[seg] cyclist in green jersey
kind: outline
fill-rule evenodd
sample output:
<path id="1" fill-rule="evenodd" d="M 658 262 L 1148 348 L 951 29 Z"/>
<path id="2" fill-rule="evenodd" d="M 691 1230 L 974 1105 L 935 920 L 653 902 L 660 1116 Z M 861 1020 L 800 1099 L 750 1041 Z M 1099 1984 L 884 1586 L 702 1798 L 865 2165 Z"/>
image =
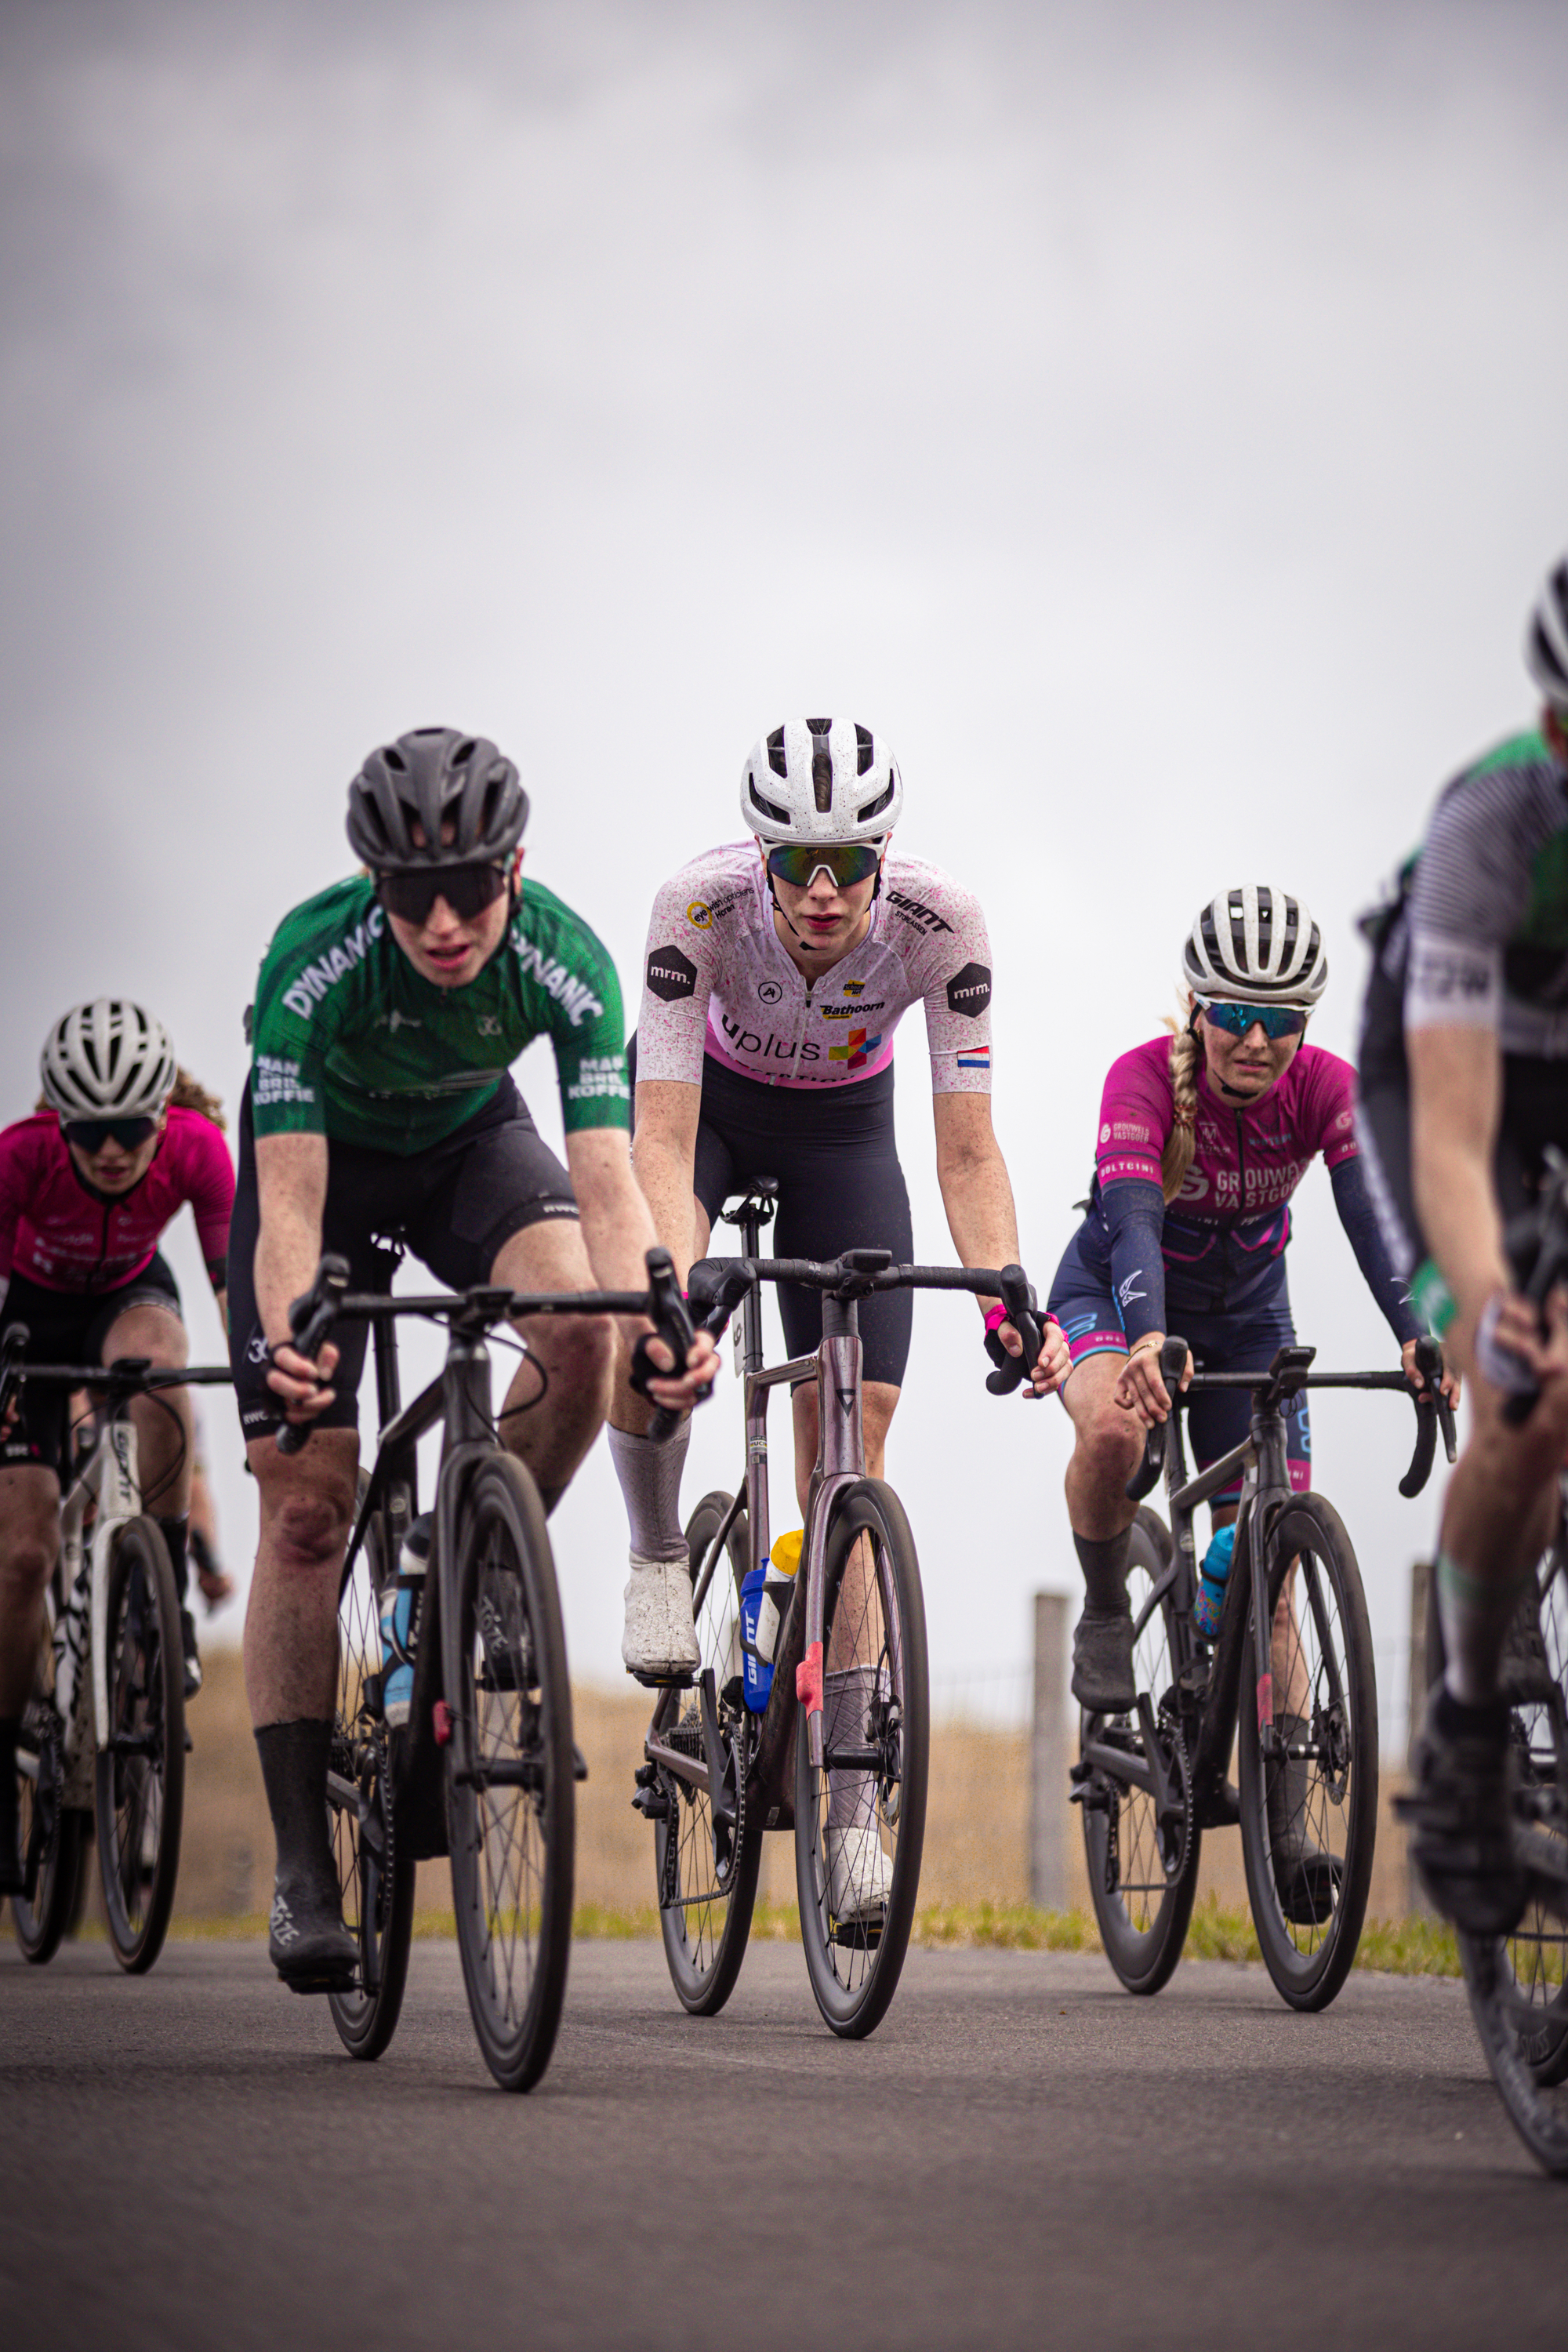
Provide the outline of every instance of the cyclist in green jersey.
<path id="1" fill-rule="evenodd" d="M 375 1238 L 397 1238 L 453 1288 L 483 1283 L 526 1290 L 642 1289 L 655 1228 L 631 1171 L 621 997 L 613 964 L 589 927 L 549 891 L 521 879 L 527 794 L 494 744 L 446 729 L 426 729 L 373 752 L 349 792 L 348 838 L 369 873 L 323 891 L 288 915 L 267 950 L 258 983 L 231 1247 L 231 1348 L 237 1394 L 260 1498 L 260 1538 L 246 1631 L 246 1680 L 279 1853 L 268 1951 L 285 1981 L 304 1991 L 349 1982 L 357 1949 L 342 1925 L 324 1799 L 335 1684 L 338 1582 L 354 1499 L 358 1451 L 355 1395 L 366 1342 L 361 1324 L 307 1360 L 290 1343 L 289 1303 L 309 1288 L 324 1248 L 349 1258 L 352 1287 L 374 1285 Z M 509 1388 L 500 1428 L 553 1507 L 596 1434 L 608 1405 L 616 1333 L 600 1319 L 541 1318 L 520 1325 L 530 1351 Z M 553 1044 L 563 1113 L 567 1166 L 541 1139 L 508 1074 L 516 1056 L 541 1034 Z M 716 1364 L 711 1340 L 700 1336 L 679 1371 L 640 1319 L 623 1328 L 658 1402 L 679 1411 L 705 1393 Z M 312 1443 L 288 1455 L 275 1443 L 281 1419 L 313 1426 Z"/>
<path id="2" fill-rule="evenodd" d="M 1394 1264 L 1467 1378 L 1474 1423 L 1445 1498 L 1436 1586 L 1447 1664 L 1417 1741 L 1415 1791 L 1405 1806 L 1415 1858 L 1432 1900 L 1470 1934 L 1505 1935 L 1518 1920 L 1527 1892 L 1511 1847 L 1510 1785 L 1514 1761 L 1500 1672 L 1509 1629 L 1552 1531 L 1568 1437 L 1568 1293 L 1558 1288 L 1541 1309 L 1524 1296 L 1506 1244 L 1506 1223 L 1537 1194 L 1548 1150 L 1568 1150 L 1568 560 L 1550 575 L 1530 619 L 1525 656 L 1543 704 L 1539 726 L 1468 767 L 1445 790 L 1394 907 L 1380 915 L 1362 1040 L 1360 1127 L 1370 1186 Z"/>

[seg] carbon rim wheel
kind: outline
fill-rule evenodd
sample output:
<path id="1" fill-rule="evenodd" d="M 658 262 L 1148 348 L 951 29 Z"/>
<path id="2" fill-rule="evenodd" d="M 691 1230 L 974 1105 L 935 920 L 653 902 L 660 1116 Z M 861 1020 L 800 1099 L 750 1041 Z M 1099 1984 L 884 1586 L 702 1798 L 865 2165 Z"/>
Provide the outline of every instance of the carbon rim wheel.
<path id="1" fill-rule="evenodd" d="M 162 1948 L 173 1907 L 179 1862 L 185 1761 L 183 1652 L 178 1603 L 164 1539 L 155 1522 L 143 1515 L 128 1522 L 118 1538 L 109 1573 L 106 1662 L 110 1736 L 96 1759 L 95 1814 L 100 1874 L 110 1941 L 121 1967 L 135 1974 L 150 1969 Z"/>
<path id="2" fill-rule="evenodd" d="M 853 1757 L 854 1762 L 812 1767 L 803 1707 L 796 1736 L 795 1804 L 796 1878 L 803 1938 L 812 1989 L 825 2020 L 840 2037 L 860 2039 L 876 2029 L 894 1996 L 912 1927 L 923 1845 L 929 1759 L 928 1664 L 923 1601 L 912 1534 L 899 1498 L 883 1481 L 866 1478 L 843 1492 L 834 1507 L 824 1552 L 824 1753 Z M 879 1884 L 884 1896 L 873 1908 L 866 1897 Z"/>
<path id="3" fill-rule="evenodd" d="M 1239 1715 L 1239 1776 L 1242 1841 L 1250 1902 L 1263 1958 L 1278 1991 L 1295 2009 L 1320 2010 L 1334 1999 L 1354 1962 L 1371 1885 L 1378 1795 L 1378 1713 L 1371 1633 L 1359 1569 L 1343 1523 L 1326 1498 L 1308 1493 L 1283 1506 L 1273 1523 L 1269 1600 L 1274 1623 L 1269 1719 L 1287 1753 L 1265 1759 L 1260 1745 L 1258 1700 L 1253 1685 L 1250 1612 Z"/>
<path id="4" fill-rule="evenodd" d="M 739 1818 L 715 1840 L 710 1794 L 666 1769 L 654 1784 L 668 1811 L 655 1824 L 657 1883 L 662 1938 L 672 1983 L 686 2011 L 709 2017 L 720 2012 L 737 1982 L 751 1927 L 761 1860 L 762 1827 L 745 1816 L 744 1784 L 757 1718 L 747 1713 L 741 1690 L 739 1589 L 748 1563 L 746 1517 L 739 1515 L 723 1547 L 710 1561 L 707 1559 L 731 1498 L 718 1491 L 702 1498 L 685 1530 L 694 1583 L 693 1606 L 703 1672 L 710 1672 L 719 1736 L 734 1767 L 728 1796 Z M 657 1735 L 700 1760 L 705 1758 L 700 1687 L 662 1693 L 653 1719 Z"/>
<path id="5" fill-rule="evenodd" d="M 458 1685 L 447 1699 L 466 1730 L 469 1776 L 458 1780 L 457 1738 L 448 1751 L 447 1799 L 457 1930 L 469 2005 L 481 2052 L 496 2081 L 510 2091 L 531 2088 L 547 2065 L 560 2018 L 569 1958 L 573 1898 L 574 1786 L 570 1694 L 557 1590 L 542 1509 L 531 1477 L 513 1457 L 496 1453 L 474 1470 L 462 1502 L 457 1576 Z"/>
<path id="6" fill-rule="evenodd" d="M 406 1983 L 415 1892 L 415 1867 L 396 1853 L 388 1773 L 389 1736 L 380 1706 L 381 1653 L 377 1594 L 382 1577 L 379 1525 L 374 1520 L 342 1586 L 338 1617 L 338 1684 L 329 1776 L 329 1826 L 337 1864 L 345 1926 L 360 1946 L 360 1982 L 354 1990 L 328 1996 L 333 2022 L 347 2051 L 360 2060 L 375 2060 L 388 2045 L 396 2027 Z"/>
<path id="7" fill-rule="evenodd" d="M 1528 2059 L 1521 2038 L 1516 1979 L 1504 1943 L 1457 1935 L 1472 2016 L 1503 2105 L 1517 2132 L 1542 2168 L 1555 2177 L 1568 2177 L 1568 2097 L 1560 2083 L 1541 2080 Z"/>
<path id="8" fill-rule="evenodd" d="M 1149 1759 L 1142 1709 L 1117 1717 L 1086 1713 L 1081 1718 L 1080 1755 L 1095 1749 L 1094 1769 L 1079 1784 L 1089 1893 L 1108 1959 L 1124 1988 L 1142 1996 L 1156 1993 L 1167 1983 L 1181 1957 L 1194 1900 L 1201 1839 L 1193 1819 L 1190 1773 L 1174 1703 L 1170 1596 L 1152 1598 L 1171 1559 L 1169 1532 L 1152 1510 L 1142 1507 L 1131 1532 L 1128 1582 L 1134 1623 L 1134 1679 L 1152 1727 L 1157 1780 L 1144 1786 Z M 1111 1759 L 1120 1748 L 1142 1779 L 1118 1777 Z"/>
<path id="9" fill-rule="evenodd" d="M 19 1948 L 29 1961 L 41 1966 L 54 1957 L 76 1908 L 88 1816 L 63 1806 L 63 1733 L 54 1706 L 53 1596 L 52 1591 L 40 1642 L 34 1696 L 23 1715 L 17 1744 L 18 1848 L 25 1862 L 31 1853 L 36 1826 L 39 1831 L 32 1898 L 22 1893 L 12 1896 L 13 1930 Z"/>

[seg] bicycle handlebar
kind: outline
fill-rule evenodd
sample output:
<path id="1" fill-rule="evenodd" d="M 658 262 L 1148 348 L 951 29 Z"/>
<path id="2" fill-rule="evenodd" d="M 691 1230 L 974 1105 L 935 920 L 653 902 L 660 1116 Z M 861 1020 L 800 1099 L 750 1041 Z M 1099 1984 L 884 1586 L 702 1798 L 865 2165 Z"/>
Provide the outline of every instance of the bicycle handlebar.
<path id="1" fill-rule="evenodd" d="M 28 1384 L 131 1393 L 150 1392 L 185 1386 L 213 1386 L 233 1383 L 230 1366 L 155 1367 L 150 1358 L 121 1357 L 105 1365 L 60 1365 L 27 1362 L 23 1355 L 30 1337 L 28 1327 L 19 1322 L 7 1326 L 0 1336 L 0 1412 L 4 1412 L 15 1389 Z"/>
<path id="2" fill-rule="evenodd" d="M 1021 1265 L 994 1269 L 893 1264 L 889 1251 L 864 1249 L 848 1251 L 832 1262 L 740 1257 L 700 1262 L 689 1277 L 689 1299 L 702 1328 L 717 1339 L 747 1293 L 763 1281 L 794 1283 L 848 1300 L 900 1288 L 963 1290 L 975 1297 L 999 1297 L 1024 1345 L 1021 1356 L 987 1375 L 986 1387 L 994 1394 L 1008 1394 L 1022 1384 L 1040 1355 L 1043 1339 L 1036 1296 Z"/>
<path id="3" fill-rule="evenodd" d="M 1184 1392 L 1179 1386 L 1188 1353 L 1187 1342 L 1173 1335 L 1164 1340 L 1160 1350 L 1160 1374 L 1175 1411 L 1195 1391 L 1220 1390 L 1250 1390 L 1263 1405 L 1276 1405 L 1304 1389 L 1352 1389 L 1366 1391 L 1403 1391 L 1409 1394 L 1418 1418 L 1415 1443 L 1410 1465 L 1399 1484 L 1399 1493 L 1408 1500 L 1421 1493 L 1430 1475 L 1440 1431 L 1449 1465 L 1457 1458 L 1453 1412 L 1438 1385 L 1444 1367 L 1440 1345 L 1426 1335 L 1416 1342 L 1415 1366 L 1427 1385 L 1415 1392 L 1403 1370 L 1354 1373 L 1313 1373 L 1309 1369 L 1316 1350 L 1295 1346 L 1281 1348 L 1265 1371 L 1195 1373 Z M 1169 1422 L 1155 1424 L 1146 1434 L 1142 1461 L 1124 1489 L 1129 1499 L 1140 1503 L 1152 1489 L 1163 1470 Z"/>

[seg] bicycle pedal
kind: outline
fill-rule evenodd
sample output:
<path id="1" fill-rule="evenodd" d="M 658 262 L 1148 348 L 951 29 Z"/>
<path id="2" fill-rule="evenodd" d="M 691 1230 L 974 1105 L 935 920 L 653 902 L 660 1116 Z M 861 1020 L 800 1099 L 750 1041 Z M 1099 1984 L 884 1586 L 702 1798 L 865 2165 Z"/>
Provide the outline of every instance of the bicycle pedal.
<path id="1" fill-rule="evenodd" d="M 651 1689 L 690 1689 L 696 1687 L 698 1677 L 696 1670 L 682 1670 L 673 1673 L 661 1673 L 628 1668 L 628 1672 L 633 1679 L 644 1687 Z"/>
<path id="2" fill-rule="evenodd" d="M 1239 1826 L 1240 1817 L 1239 1791 L 1234 1784 L 1224 1782 L 1211 1793 L 1202 1808 L 1197 1826 L 1203 1829 Z"/>
<path id="3" fill-rule="evenodd" d="M 589 1769 L 585 1759 L 580 1748 L 574 1742 L 573 1755 L 574 1760 L 574 1780 L 578 1782 L 585 1782 L 589 1777 Z"/>

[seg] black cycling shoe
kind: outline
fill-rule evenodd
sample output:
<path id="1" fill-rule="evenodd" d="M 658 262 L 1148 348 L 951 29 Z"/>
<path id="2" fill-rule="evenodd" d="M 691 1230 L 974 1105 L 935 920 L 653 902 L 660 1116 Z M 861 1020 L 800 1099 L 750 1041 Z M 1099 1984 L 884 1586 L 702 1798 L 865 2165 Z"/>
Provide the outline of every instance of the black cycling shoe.
<path id="1" fill-rule="evenodd" d="M 1268 1793 L 1269 1841 L 1276 1888 L 1284 1917 L 1293 1925 L 1321 1926 L 1331 1916 L 1336 1891 L 1342 1875 L 1342 1860 L 1327 1853 L 1308 1834 L 1307 1813 L 1314 1768 L 1310 1759 L 1289 1756 L 1271 1771 Z M 1310 1738 L 1311 1724 L 1299 1716 L 1287 1714 L 1279 1718 L 1278 1728 L 1288 1747 L 1304 1745 Z"/>
<path id="2" fill-rule="evenodd" d="M 182 1607 L 180 1612 L 184 1677 L 184 1696 L 188 1701 L 201 1690 L 203 1680 L 203 1672 L 199 1658 L 196 1630 L 192 1612 L 186 1607 Z"/>
<path id="3" fill-rule="evenodd" d="M 1410 1853 L 1430 1901 L 1463 1932 L 1480 1937 L 1504 1937 L 1517 1926 L 1528 1898 L 1529 1880 L 1514 1852 L 1509 1706 L 1504 1699 L 1481 1708 L 1461 1705 L 1441 1683 L 1432 1693 L 1414 1758 L 1414 1785 L 1409 1794 L 1395 1800 L 1395 1813 L 1411 1826 Z"/>
<path id="4" fill-rule="evenodd" d="M 1075 1631 L 1071 1693 L 1084 1708 L 1093 1713 L 1118 1714 L 1130 1712 L 1136 1704 L 1137 1694 L 1132 1666 L 1133 1626 L 1131 1612 L 1105 1612 L 1085 1610 Z"/>
<path id="5" fill-rule="evenodd" d="M 297 1889 L 288 1895 L 276 1886 L 269 1921 L 268 1956 L 285 1985 L 300 1994 L 350 1990 L 358 1979 L 360 1956 L 358 1943 L 342 1924 L 340 1897 L 335 1892 L 326 1900 L 311 1889 Z"/>

